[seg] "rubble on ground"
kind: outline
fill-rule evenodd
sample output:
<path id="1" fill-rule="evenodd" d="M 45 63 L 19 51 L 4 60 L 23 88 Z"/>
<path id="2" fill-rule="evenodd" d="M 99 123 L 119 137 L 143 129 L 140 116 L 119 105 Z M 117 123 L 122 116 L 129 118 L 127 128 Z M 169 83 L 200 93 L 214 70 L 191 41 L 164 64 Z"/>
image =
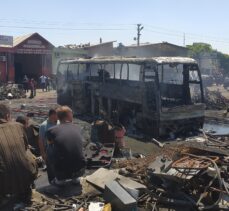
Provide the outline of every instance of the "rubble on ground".
<path id="1" fill-rule="evenodd" d="M 35 200 L 32 205 L 20 210 L 89 210 L 104 210 L 105 206 L 110 208 L 114 211 L 123 210 L 146 210 L 144 211 L 158 210 L 229 210 L 229 194 L 228 190 L 229 186 L 229 137 L 215 137 L 204 133 L 202 136 L 188 138 L 184 141 L 171 144 L 167 144 L 156 153 L 144 157 L 123 159 L 113 158 L 113 164 L 108 168 L 98 168 L 94 170 L 87 170 L 87 175 L 81 179 L 82 190 L 80 195 L 66 196 L 61 196 L 61 194 L 70 192 L 70 187 L 58 189 L 57 194 L 45 192 L 41 193 L 39 200 Z"/>
<path id="2" fill-rule="evenodd" d="M 227 109 L 229 104 L 229 99 L 228 99 L 222 95 L 222 94 L 219 90 L 211 91 L 207 90 L 209 89 L 205 89 L 205 102 L 207 109 L 210 109 L 223 110 Z"/>
<path id="3" fill-rule="evenodd" d="M 26 97 L 26 93 L 22 85 L 18 84 L 8 84 L 0 86 L 0 100 L 11 99 L 27 98 Z"/>
<path id="4" fill-rule="evenodd" d="M 148 155 L 134 153 L 130 156 L 123 153 L 121 157 L 113 157 L 114 146 L 104 144 L 86 143 L 86 156 L 91 163 L 88 166 L 85 176 L 81 178 L 81 187 L 69 183 L 63 188 L 53 187 L 48 184 L 41 188 L 37 187 L 33 192 L 33 198 L 31 204 L 18 206 L 18 210 L 67 210 L 71 211 L 76 210 L 84 211 L 133 210 L 149 211 L 156 210 L 229 210 L 229 135 L 219 135 L 208 130 L 208 133 L 192 137 L 185 137 L 180 142 L 177 138 L 169 143 L 156 140 L 149 142 L 157 149 Z M 13 111 L 14 115 L 32 113 L 35 120 L 43 121 L 47 114 L 49 107 L 54 106 L 52 101 L 41 100 L 37 103 L 29 104 L 20 104 L 13 107 Z M 86 123 L 77 119 L 75 121 L 85 132 L 84 137 L 90 141 L 90 124 Z M 46 173 L 41 170 L 38 179 L 43 183 Z"/>

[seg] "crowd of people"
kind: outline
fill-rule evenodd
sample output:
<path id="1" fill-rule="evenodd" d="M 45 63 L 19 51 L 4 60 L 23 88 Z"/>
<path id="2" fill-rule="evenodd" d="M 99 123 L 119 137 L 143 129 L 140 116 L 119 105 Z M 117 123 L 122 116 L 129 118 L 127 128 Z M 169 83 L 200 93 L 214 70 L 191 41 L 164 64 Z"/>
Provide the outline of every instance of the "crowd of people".
<path id="1" fill-rule="evenodd" d="M 48 179 L 50 184 L 61 187 L 65 184 L 66 180 L 70 180 L 74 184 L 79 184 L 79 178 L 84 172 L 86 164 L 83 152 L 83 142 L 84 140 L 80 129 L 76 125 L 72 123 L 73 119 L 73 115 L 72 111 L 69 107 L 65 106 L 58 107 L 57 109 L 50 109 L 47 119 L 38 127 L 33 123 L 29 116 L 20 116 L 16 118 L 16 121 L 11 120 L 9 107 L 4 104 L 0 104 L 0 186 L 0 201 L 7 195 L 15 196 L 18 200 L 26 202 L 31 199 L 31 191 L 38 173 L 38 169 L 37 156 L 41 155 L 46 166 Z"/>
<path id="2" fill-rule="evenodd" d="M 38 88 L 38 84 L 36 80 L 34 78 L 30 78 L 30 80 L 27 75 L 24 75 L 22 83 L 23 83 L 24 90 L 27 92 L 29 92 L 30 89 L 30 97 L 28 98 L 34 98 L 36 95 L 36 89 Z M 46 91 L 46 92 L 51 90 L 51 86 L 52 82 L 50 77 L 43 75 L 41 75 L 39 79 L 40 88 L 41 88 L 43 92 Z"/>

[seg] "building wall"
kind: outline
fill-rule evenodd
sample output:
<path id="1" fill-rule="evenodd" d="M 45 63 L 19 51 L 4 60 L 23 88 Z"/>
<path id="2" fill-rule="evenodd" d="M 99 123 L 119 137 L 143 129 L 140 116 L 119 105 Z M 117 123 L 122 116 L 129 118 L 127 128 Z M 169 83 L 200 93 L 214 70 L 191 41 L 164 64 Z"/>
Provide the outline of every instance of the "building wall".
<path id="1" fill-rule="evenodd" d="M 161 43 L 159 44 L 154 44 L 138 46 L 125 46 L 117 47 L 115 50 L 115 54 L 118 56 L 124 56 L 145 57 L 149 57 L 168 56 L 182 56 L 184 57 L 188 55 L 188 50 L 185 48 L 169 44 L 165 43 Z"/>
<path id="2" fill-rule="evenodd" d="M 87 53 L 87 51 L 83 49 L 76 49 L 60 48 L 55 48 L 53 49 L 52 58 L 52 73 L 55 74 L 56 74 L 57 69 L 59 61 L 66 59 L 73 59 L 79 57 L 86 57 Z"/>
<path id="3" fill-rule="evenodd" d="M 217 54 L 215 53 L 204 53 L 200 54 L 198 57 L 194 58 L 196 59 L 198 63 L 202 74 L 212 75 L 214 73 L 218 72 L 220 68 L 219 59 L 218 61 Z"/>
<path id="4" fill-rule="evenodd" d="M 8 75 L 6 79 L 6 80 L 10 81 L 14 81 L 15 79 L 15 73 L 14 58 L 14 54 L 12 53 L 8 53 L 7 58 L 7 75 Z"/>
<path id="5" fill-rule="evenodd" d="M 84 49 L 87 50 L 87 56 L 90 57 L 108 56 L 110 56 L 114 55 L 114 53 L 113 42 L 110 42 L 106 43 L 102 43 L 98 45 L 87 47 Z"/>
<path id="6" fill-rule="evenodd" d="M 2 55 L 6 57 L 6 61 L 0 61 L 0 82 L 15 81 L 21 81 L 17 78 L 21 78 L 25 72 L 32 77 L 38 77 L 42 74 L 51 75 L 52 73 L 52 51 L 54 46 L 50 43 L 47 40 L 37 33 L 32 34 L 19 37 L 15 37 L 12 46 L 8 46 L 2 45 L 0 47 L 0 56 Z"/>
<path id="7" fill-rule="evenodd" d="M 6 53 L 0 53 L 0 83 L 5 82 L 6 80 L 6 76 L 7 62 Z"/>

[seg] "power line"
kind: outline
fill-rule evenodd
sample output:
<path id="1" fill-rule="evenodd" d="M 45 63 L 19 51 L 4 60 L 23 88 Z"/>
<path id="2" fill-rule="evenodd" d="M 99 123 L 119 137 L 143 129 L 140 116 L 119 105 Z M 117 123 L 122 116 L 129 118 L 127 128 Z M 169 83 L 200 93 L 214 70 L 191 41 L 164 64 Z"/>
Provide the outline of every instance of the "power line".
<path id="1" fill-rule="evenodd" d="M 183 35 L 181 34 L 177 35 L 179 34 L 175 34 L 166 32 L 162 32 L 154 30 L 149 29 L 145 29 L 145 31 L 152 32 L 154 33 L 166 35 L 178 37 L 183 37 Z"/>
<path id="2" fill-rule="evenodd" d="M 16 25 L 12 26 L 0 25 L 1 28 L 11 28 L 28 29 L 34 29 L 51 30 L 70 30 L 75 31 L 73 30 L 80 31 L 127 31 L 132 30 L 134 29 L 118 28 L 69 28 L 53 27 L 43 27 L 27 26 L 14 26 Z"/>
<path id="3" fill-rule="evenodd" d="M 229 44 L 229 40 L 227 41 L 228 40 L 223 40 L 208 38 L 207 36 L 205 37 L 198 36 L 194 36 L 190 34 L 185 33 L 185 41 L 188 39 L 186 38 L 197 39 L 195 38 L 201 39 L 205 39 L 204 43 L 205 42 L 214 42 L 226 44 Z M 184 39 L 184 37 L 183 33 L 181 34 L 180 32 L 180 34 L 165 32 L 158 31 L 149 29 L 146 29 L 144 30 L 150 32 L 164 35 L 177 37 L 182 38 Z"/>
<path id="4" fill-rule="evenodd" d="M 74 26 L 79 25 L 84 25 L 97 26 L 97 28 L 95 29 L 89 29 L 91 30 L 101 30 L 125 30 L 123 29 L 109 29 L 111 25 L 112 26 L 133 26 L 137 24 L 135 23 L 112 23 L 106 24 L 108 23 L 88 22 L 68 22 L 52 21 L 47 22 L 47 20 L 30 20 L 22 18 L 17 19 L 13 18 L 15 19 L 0 18 L 0 22 L 7 22 L 7 23 L 11 22 L 25 24 L 36 24 L 36 26 L 37 27 L 32 26 L 20 27 L 20 26 L 15 28 L 17 28 L 34 29 L 39 27 L 37 25 L 39 25 L 58 26 L 53 28 L 52 30 L 60 30 L 59 28 L 63 29 L 57 25 L 61 25 L 65 26 L 68 25 Z M 182 37 L 184 32 L 185 31 L 175 30 L 149 24 L 143 24 L 146 26 L 154 30 L 160 31 L 162 33 L 166 33 L 167 35 L 172 34 L 179 36 L 182 34 Z M 210 39 L 214 41 L 219 39 L 219 37 L 215 36 L 204 35 L 187 32 L 185 32 L 187 38 L 192 37 L 200 38 L 202 39 L 206 38 Z M 227 41 L 229 42 L 229 38 L 221 37 L 221 39 L 220 40 L 224 42 Z M 52 27 L 47 27 L 41 26 L 40 29 L 48 29 Z M 71 28 L 77 28 L 79 27 L 68 27 L 72 29 L 64 29 L 65 30 L 75 30 Z M 101 26 L 108 26 L 107 29 L 103 27 L 100 29 Z M 78 28 L 80 29 L 75 29 L 78 30 L 88 30 L 88 29 L 84 29 Z"/>
<path id="5" fill-rule="evenodd" d="M 171 33 L 175 35 L 179 35 L 184 33 L 184 31 L 174 30 L 170 29 L 166 28 L 168 29 L 162 27 L 154 26 L 147 24 L 145 25 L 153 29 L 157 29 L 161 31 L 165 31 L 167 33 Z M 189 32 L 185 32 L 185 34 L 188 38 L 189 37 L 204 38 L 202 39 L 206 38 L 215 40 L 219 40 L 219 37 L 215 36 L 211 36 L 207 35 L 199 34 Z M 222 36 L 220 40 L 224 41 L 228 41 L 229 43 L 229 38 L 223 37 Z"/>
<path id="6" fill-rule="evenodd" d="M 134 26 L 137 24 L 133 23 L 126 24 L 124 23 L 110 23 L 86 22 L 64 22 L 54 21 L 48 22 L 45 20 L 36 20 L 16 19 L 12 19 L 0 18 L 0 22 L 4 23 L 5 22 L 10 23 L 8 22 L 18 23 L 35 24 L 42 25 L 40 24 L 47 25 L 80 25 L 86 25 L 107 26 Z"/>
<path id="7" fill-rule="evenodd" d="M 183 37 L 183 45 L 185 48 L 186 44 L 186 37 L 184 32 Z"/>

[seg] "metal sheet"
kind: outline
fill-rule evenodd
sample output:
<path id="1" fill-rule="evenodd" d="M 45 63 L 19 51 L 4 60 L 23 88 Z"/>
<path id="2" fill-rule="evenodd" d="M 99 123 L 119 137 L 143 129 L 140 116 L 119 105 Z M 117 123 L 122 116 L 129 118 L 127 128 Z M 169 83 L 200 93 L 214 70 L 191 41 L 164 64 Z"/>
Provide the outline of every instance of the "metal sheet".
<path id="1" fill-rule="evenodd" d="M 119 183 L 125 187 L 127 188 L 138 189 L 144 189 L 147 187 L 126 177 L 122 176 L 118 174 L 113 170 L 109 170 L 102 168 L 101 168 L 94 172 L 93 174 L 86 177 L 87 182 L 88 182 L 96 186 L 101 189 L 105 189 L 105 184 L 107 184 L 117 179 L 119 179 Z"/>
<path id="2" fill-rule="evenodd" d="M 14 46 L 13 45 L 13 37 L 11 36 L 0 35 L 0 45 Z"/>

